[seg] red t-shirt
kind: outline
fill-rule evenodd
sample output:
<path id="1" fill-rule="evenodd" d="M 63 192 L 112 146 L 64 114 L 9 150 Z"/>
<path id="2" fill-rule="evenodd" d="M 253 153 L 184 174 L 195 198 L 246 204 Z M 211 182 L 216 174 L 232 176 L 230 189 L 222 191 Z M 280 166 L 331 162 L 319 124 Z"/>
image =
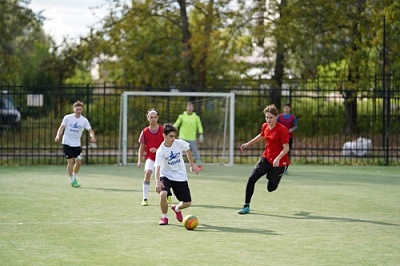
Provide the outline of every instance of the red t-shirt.
<path id="1" fill-rule="evenodd" d="M 155 161 L 155 159 L 156 153 L 154 153 L 150 152 L 150 148 L 158 148 L 163 141 L 164 141 L 163 134 L 163 126 L 160 125 L 158 131 L 154 133 L 153 131 L 152 133 L 149 127 L 144 128 L 139 138 L 139 142 L 145 144 L 145 148 L 146 154 L 145 158 L 148 159 Z"/>
<path id="2" fill-rule="evenodd" d="M 283 148 L 283 144 L 289 143 L 289 136 L 288 129 L 283 125 L 277 122 L 275 126 L 272 130 L 270 130 L 267 123 L 263 123 L 260 135 L 264 137 L 266 143 L 264 152 L 263 152 L 262 156 L 268 160 L 272 166 L 274 159 L 279 155 Z M 287 154 L 281 158 L 279 165 L 281 167 L 290 165 L 288 154 Z"/>

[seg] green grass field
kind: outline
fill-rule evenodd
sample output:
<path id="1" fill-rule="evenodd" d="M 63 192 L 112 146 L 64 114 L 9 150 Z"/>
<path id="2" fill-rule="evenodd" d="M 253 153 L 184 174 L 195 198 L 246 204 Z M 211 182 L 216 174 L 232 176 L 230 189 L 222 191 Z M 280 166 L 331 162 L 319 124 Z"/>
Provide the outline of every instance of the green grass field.
<path id="1" fill-rule="evenodd" d="M 398 265 L 400 261 L 400 171 L 398 167 L 365 167 L 298 165 L 291 166 L 289 175 L 284 176 L 278 190 L 272 193 L 266 192 L 266 179 L 262 179 L 257 183 L 251 206 L 251 214 L 241 216 L 236 213 L 243 203 L 245 185 L 253 165 L 239 165 L 232 167 L 208 166 L 197 176 L 190 172 L 189 181 L 193 199 L 192 206 L 182 213 L 197 215 L 200 223 L 196 230 L 188 231 L 176 220 L 173 213 L 169 212 L 170 225 L 159 226 L 160 211 L 157 192 L 151 191 L 148 208 L 141 206 L 143 172 L 135 166 L 113 166 L 83 165 L 78 179 L 82 186 L 76 190 L 70 187 L 65 166 L 0 166 L 0 265 L 254 265 Z"/>

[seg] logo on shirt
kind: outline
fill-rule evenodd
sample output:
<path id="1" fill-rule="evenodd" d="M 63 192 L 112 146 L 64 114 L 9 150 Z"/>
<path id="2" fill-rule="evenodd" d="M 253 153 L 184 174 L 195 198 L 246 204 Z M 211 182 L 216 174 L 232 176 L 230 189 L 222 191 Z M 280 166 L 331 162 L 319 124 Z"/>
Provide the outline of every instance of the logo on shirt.
<path id="1" fill-rule="evenodd" d="M 174 152 L 172 150 L 170 154 L 167 158 L 168 164 L 173 165 L 174 165 L 180 162 L 180 152 L 176 153 L 172 153 Z"/>
<path id="2" fill-rule="evenodd" d="M 82 126 L 78 125 L 78 122 L 73 123 L 75 124 L 70 124 L 71 129 L 69 130 L 75 132 L 79 132 L 80 128 L 82 128 Z"/>

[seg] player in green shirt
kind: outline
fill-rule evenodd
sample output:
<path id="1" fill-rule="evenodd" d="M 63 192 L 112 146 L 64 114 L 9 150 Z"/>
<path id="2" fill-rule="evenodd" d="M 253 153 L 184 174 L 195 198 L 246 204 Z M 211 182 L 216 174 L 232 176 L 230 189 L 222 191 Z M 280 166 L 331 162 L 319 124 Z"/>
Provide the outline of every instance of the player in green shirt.
<path id="1" fill-rule="evenodd" d="M 190 148 L 196 161 L 197 167 L 200 170 L 202 170 L 201 160 L 200 158 L 200 154 L 197 147 L 197 134 L 199 134 L 199 141 L 201 144 L 204 140 L 203 133 L 203 129 L 200 117 L 193 111 L 194 107 L 192 102 L 187 102 L 186 111 L 183 112 L 183 114 L 179 115 L 176 121 L 173 126 L 179 129 L 179 138 L 185 140 L 190 144 Z"/>

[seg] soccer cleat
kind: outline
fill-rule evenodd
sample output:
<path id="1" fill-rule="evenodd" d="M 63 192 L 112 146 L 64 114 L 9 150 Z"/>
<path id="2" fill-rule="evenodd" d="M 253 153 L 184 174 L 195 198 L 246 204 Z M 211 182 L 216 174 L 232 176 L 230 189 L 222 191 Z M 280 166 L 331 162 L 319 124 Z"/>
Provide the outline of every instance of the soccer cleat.
<path id="1" fill-rule="evenodd" d="M 182 212 L 181 211 L 177 212 L 175 210 L 176 206 L 174 203 L 172 206 L 171 204 L 171 209 L 175 212 L 177 220 L 180 222 L 182 222 L 183 218 L 182 216 Z"/>
<path id="2" fill-rule="evenodd" d="M 197 168 L 199 171 L 202 171 L 203 169 L 202 165 L 198 165 Z"/>
<path id="3" fill-rule="evenodd" d="M 159 225 L 167 225 L 168 223 L 168 218 L 161 218 L 159 222 Z"/>
<path id="4" fill-rule="evenodd" d="M 147 199 L 143 199 L 141 205 L 142 206 L 148 206 L 148 200 Z"/>
<path id="5" fill-rule="evenodd" d="M 172 198 L 173 197 L 169 196 L 167 198 L 167 203 L 170 204 L 172 203 Z"/>
<path id="6" fill-rule="evenodd" d="M 75 188 L 81 187 L 80 186 L 80 185 L 76 179 L 72 182 L 71 181 L 71 186 Z"/>
<path id="7" fill-rule="evenodd" d="M 245 206 L 247 205 L 243 206 L 244 207 L 237 212 L 240 214 L 247 214 L 251 211 L 250 210 L 249 206 Z"/>

